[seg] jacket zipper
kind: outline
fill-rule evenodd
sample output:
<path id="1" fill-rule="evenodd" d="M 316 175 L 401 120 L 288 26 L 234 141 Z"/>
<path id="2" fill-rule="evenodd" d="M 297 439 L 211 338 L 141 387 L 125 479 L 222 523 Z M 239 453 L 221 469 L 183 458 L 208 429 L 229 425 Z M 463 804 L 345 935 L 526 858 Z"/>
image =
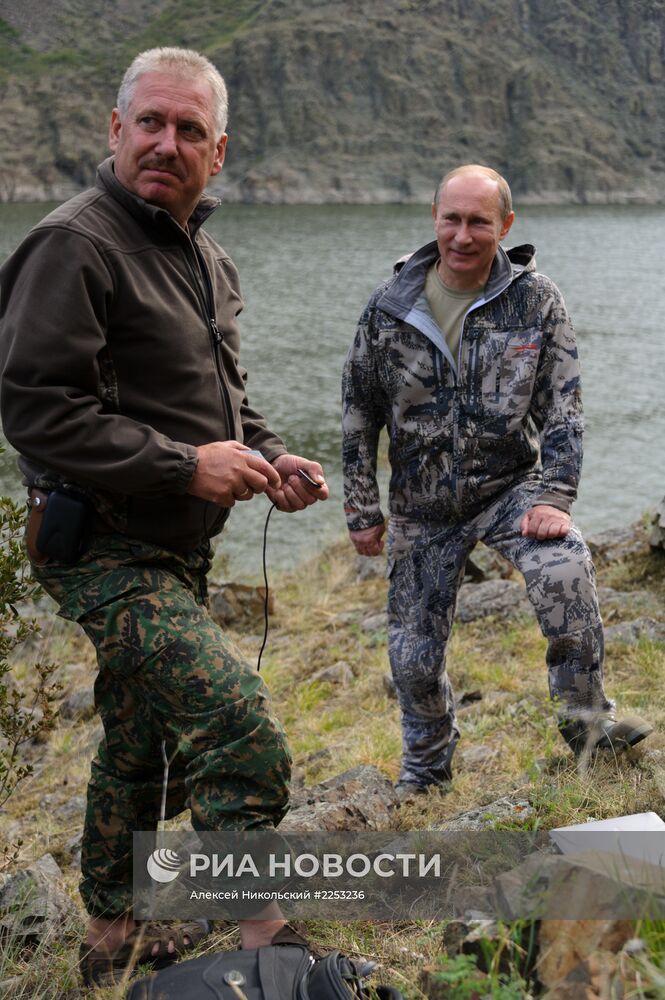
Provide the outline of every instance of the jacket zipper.
<path id="1" fill-rule="evenodd" d="M 460 394 L 459 377 L 461 370 L 461 360 L 466 320 L 470 313 L 492 301 L 506 290 L 513 281 L 508 280 L 488 298 L 483 298 L 469 307 L 462 320 L 457 362 L 457 374 L 454 379 L 453 444 L 452 487 L 458 501 L 462 501 L 462 475 L 458 476 L 459 464 L 458 446 L 459 438 L 459 422 Z M 474 386 L 471 380 L 479 352 L 479 345 L 475 343 L 469 353 L 469 363 L 467 369 L 467 396 Z"/>
<path id="2" fill-rule="evenodd" d="M 212 338 L 212 349 L 218 380 L 218 384 L 222 406 L 225 411 L 229 440 L 235 439 L 235 420 L 229 392 L 223 372 L 219 352 L 223 337 L 216 322 L 212 285 L 207 267 L 202 254 L 194 239 L 190 238 L 189 242 L 198 266 L 198 273 L 190 258 L 188 247 L 184 255 L 193 278 L 193 284 Z M 203 518 L 204 531 L 208 534 L 214 526 L 218 531 L 230 514 L 230 508 L 223 509 L 221 515 L 218 507 L 208 502 L 204 507 Z M 215 516 L 211 524 L 208 523 L 208 512 L 214 508 Z"/>
<path id="3" fill-rule="evenodd" d="M 475 308 L 472 304 L 462 318 L 457 361 L 457 372 L 454 376 L 453 421 L 453 446 L 452 479 L 451 487 L 458 501 L 462 501 L 462 487 L 461 464 L 458 448 L 459 440 L 460 388 L 459 378 L 461 370 L 461 362 L 465 325 L 468 315 Z M 470 356 L 467 374 L 472 370 L 471 358 Z"/>
<path id="4" fill-rule="evenodd" d="M 218 378 L 219 391 L 227 422 L 229 440 L 235 439 L 235 419 L 228 389 L 222 367 L 219 352 L 223 338 L 216 322 L 212 285 L 206 263 L 198 246 L 192 238 L 191 244 L 198 266 L 199 274 L 188 258 L 188 264 L 194 279 L 194 283 L 212 339 L 212 351 Z"/>

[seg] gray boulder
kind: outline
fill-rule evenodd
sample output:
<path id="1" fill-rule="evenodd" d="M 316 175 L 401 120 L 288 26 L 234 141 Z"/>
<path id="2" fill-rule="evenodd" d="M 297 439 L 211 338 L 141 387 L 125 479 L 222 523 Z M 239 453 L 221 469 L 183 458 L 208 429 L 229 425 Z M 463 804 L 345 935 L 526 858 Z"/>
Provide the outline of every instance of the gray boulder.
<path id="1" fill-rule="evenodd" d="M 397 695 L 396 686 L 391 673 L 384 673 L 382 677 L 382 682 L 384 691 L 387 696 L 392 699 L 397 699 Z"/>
<path id="2" fill-rule="evenodd" d="M 489 548 L 481 543 L 478 543 L 466 561 L 464 582 L 480 583 L 491 579 L 508 578 L 513 574 L 513 568 L 509 561 L 494 550 Z"/>
<path id="3" fill-rule="evenodd" d="M 211 615 L 216 622 L 223 627 L 254 623 L 262 619 L 265 611 L 265 588 L 236 583 L 228 583 L 218 586 L 211 586 L 209 595 L 210 611 Z M 274 612 L 274 595 L 272 589 L 268 596 L 268 611 L 270 615 Z"/>
<path id="4" fill-rule="evenodd" d="M 485 617 L 494 616 L 504 619 L 510 619 L 527 615 L 531 612 L 531 606 L 523 586 L 515 581 L 500 579 L 493 579 L 482 583 L 461 585 L 459 592 L 456 618 L 462 622 L 471 622 Z"/>
<path id="5" fill-rule="evenodd" d="M 280 825 L 280 832 L 338 831 L 352 830 L 377 830 L 390 828 L 391 811 L 398 803 L 392 783 L 376 768 L 370 765 L 361 765 L 309 788 L 297 790 L 292 800 L 292 808 Z"/>
<path id="6" fill-rule="evenodd" d="M 339 660 L 332 664 L 319 670 L 308 679 L 311 681 L 322 681 L 341 685 L 343 687 L 348 687 L 353 683 L 354 677 L 353 671 L 349 663 L 343 660 Z"/>
<path id="7" fill-rule="evenodd" d="M 654 619 L 645 617 L 606 627 L 604 631 L 606 641 L 617 640 L 632 645 L 636 645 L 642 637 L 655 641 L 665 641 L 665 623 Z"/>
<path id="8" fill-rule="evenodd" d="M 479 831 L 493 828 L 498 823 L 524 824 L 533 814 L 533 807 L 524 799 L 505 796 L 485 805 L 459 814 L 449 818 L 445 821 L 432 827 L 435 831 Z"/>
<path id="9" fill-rule="evenodd" d="M 519 920 L 536 916 L 542 919 L 596 921 L 620 919 L 631 920 L 647 912 L 657 918 L 665 912 L 665 869 L 629 855 L 602 849 L 602 842 L 598 850 L 587 849 L 577 854 L 558 855 L 539 853 L 531 854 L 517 867 L 498 876 L 495 881 L 496 899 L 501 917 L 506 920 Z"/>
<path id="10" fill-rule="evenodd" d="M 57 936 L 61 938 L 63 924 L 73 919 L 77 914 L 77 909 L 65 891 L 60 869 L 51 854 L 46 854 L 31 866 L 18 872 L 6 879 L 0 888 L 0 940 L 4 937 L 22 941 L 26 944 L 35 945 Z"/>
<path id="11" fill-rule="evenodd" d="M 626 618 L 641 614 L 657 615 L 663 606 L 655 594 L 647 590 L 619 591 L 609 587 L 598 587 L 598 596 L 602 614 L 606 620 L 613 618 Z"/>
<path id="12" fill-rule="evenodd" d="M 644 529 L 639 522 L 624 528 L 613 528 L 586 538 L 587 544 L 595 561 L 609 563 L 622 560 L 627 557 L 644 551 L 646 546 L 646 539 Z"/>

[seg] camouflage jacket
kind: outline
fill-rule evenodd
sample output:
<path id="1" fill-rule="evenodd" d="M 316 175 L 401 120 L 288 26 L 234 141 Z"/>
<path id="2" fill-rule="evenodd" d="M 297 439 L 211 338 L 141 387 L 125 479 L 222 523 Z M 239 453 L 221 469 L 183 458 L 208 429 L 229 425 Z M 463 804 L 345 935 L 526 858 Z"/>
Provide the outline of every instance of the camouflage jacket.
<path id="1" fill-rule="evenodd" d="M 349 530 L 361 530 L 382 521 L 376 471 L 378 437 L 383 425 L 388 429 L 391 472 L 389 507 L 392 514 L 409 518 L 454 521 L 476 516 L 487 502 L 517 481 L 536 478 L 543 484 L 539 501 L 567 511 L 575 498 L 581 463 L 583 429 L 578 358 L 573 330 L 560 291 L 547 277 L 535 271 L 534 248 L 528 244 L 507 251 L 499 248 L 483 295 L 465 314 L 458 356 L 454 359 L 428 307 L 423 288 L 428 267 L 438 258 L 437 242 L 431 242 L 410 256 L 372 296 L 362 315 L 343 370 L 343 454 L 346 516 Z"/>

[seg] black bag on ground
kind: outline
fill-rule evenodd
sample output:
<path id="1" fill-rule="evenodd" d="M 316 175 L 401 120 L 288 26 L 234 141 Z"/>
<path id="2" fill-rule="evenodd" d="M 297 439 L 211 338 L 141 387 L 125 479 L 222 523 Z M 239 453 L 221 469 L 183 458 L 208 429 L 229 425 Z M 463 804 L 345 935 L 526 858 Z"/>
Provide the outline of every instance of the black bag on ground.
<path id="1" fill-rule="evenodd" d="M 176 964 L 149 977 L 136 981 L 127 994 L 127 1000 L 348 1000 L 352 997 L 382 1000 L 405 1000 L 397 989 L 383 986 L 368 988 L 363 978 L 371 972 L 374 964 L 354 962 L 335 951 L 320 959 L 314 959 L 303 945 L 280 945 L 208 955 Z"/>

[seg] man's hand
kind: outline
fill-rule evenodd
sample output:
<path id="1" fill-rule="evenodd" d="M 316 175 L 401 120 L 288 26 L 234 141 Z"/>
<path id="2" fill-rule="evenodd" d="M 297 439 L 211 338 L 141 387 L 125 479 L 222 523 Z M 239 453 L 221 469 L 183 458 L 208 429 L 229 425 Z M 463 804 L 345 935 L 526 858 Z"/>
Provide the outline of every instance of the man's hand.
<path id="1" fill-rule="evenodd" d="M 384 550 L 384 542 L 382 537 L 385 531 L 385 527 L 384 522 L 369 528 L 349 532 L 350 538 L 358 553 L 364 556 L 378 556 Z"/>
<path id="2" fill-rule="evenodd" d="M 326 500 L 329 496 L 329 490 L 324 478 L 322 468 L 320 464 L 295 455 L 283 454 L 273 461 L 273 469 L 277 471 L 282 483 L 275 488 L 271 483 L 266 491 L 269 498 L 279 510 L 286 512 L 293 512 L 304 509 L 319 500 Z M 297 469 L 301 469 L 313 480 L 321 484 L 319 488 L 313 487 L 297 474 Z"/>
<path id="3" fill-rule="evenodd" d="M 552 506 L 543 504 L 532 507 L 521 519 L 520 526 L 521 534 L 526 537 L 531 537 L 540 541 L 563 537 L 569 532 L 571 525 L 571 519 L 570 515 Z"/>
<path id="4" fill-rule="evenodd" d="M 204 499 L 225 507 L 233 507 L 237 499 L 242 501 L 252 499 L 255 494 L 279 489 L 281 484 L 280 475 L 273 466 L 260 456 L 251 454 L 248 447 L 236 441 L 217 442 L 203 445 L 197 448 L 198 460 L 197 467 L 187 492 Z"/>

